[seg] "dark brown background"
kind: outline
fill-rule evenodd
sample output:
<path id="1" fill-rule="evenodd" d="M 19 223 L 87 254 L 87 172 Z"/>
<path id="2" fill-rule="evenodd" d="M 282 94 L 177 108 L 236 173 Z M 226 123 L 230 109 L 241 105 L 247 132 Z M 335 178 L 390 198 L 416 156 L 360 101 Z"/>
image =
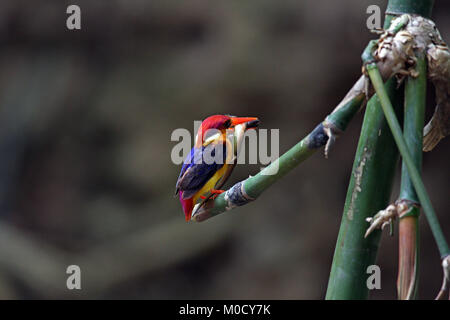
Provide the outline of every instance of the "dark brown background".
<path id="1" fill-rule="evenodd" d="M 362 116 L 358 115 L 338 142 L 329 160 L 318 153 L 276 184 L 255 203 L 200 224 L 186 224 L 178 200 L 173 197 L 174 185 L 180 168 L 170 162 L 171 132 L 178 127 L 192 130 L 193 122 L 212 114 L 227 113 L 243 116 L 258 116 L 262 121 L 261 128 L 280 128 L 280 152 L 284 152 L 303 137 L 333 109 L 360 74 L 360 54 L 372 36 L 366 28 L 366 7 L 378 3 L 384 12 L 386 1 L 332 0 L 300 1 L 241 1 L 235 0 L 149 1 L 127 0 L 105 1 L 76 0 L 82 11 L 82 31 L 68 31 L 65 26 L 67 1 L 7 1 L 0 4 L 0 298 L 183 298 L 218 299 L 227 298 L 320 299 L 324 296 Z M 449 142 L 448 138 L 431 153 L 424 155 L 424 181 L 445 232 L 449 240 Z M 432 299 L 440 286 L 441 274 L 438 252 L 426 221 L 421 217 L 421 242 L 420 298 Z M 395 299 L 397 238 L 384 236 L 378 261 L 382 271 L 382 290 L 373 292 L 371 298 Z M 449 1 L 437 0 L 433 16 L 446 42 L 450 41 Z M 81 265 L 82 291 L 67 291 L 65 268 L 70 264 Z M 258 165 L 238 167 L 231 180 L 237 181 L 260 170 Z M 428 113 L 434 108 L 430 90 Z M 397 176 L 393 198 L 399 193 Z"/>

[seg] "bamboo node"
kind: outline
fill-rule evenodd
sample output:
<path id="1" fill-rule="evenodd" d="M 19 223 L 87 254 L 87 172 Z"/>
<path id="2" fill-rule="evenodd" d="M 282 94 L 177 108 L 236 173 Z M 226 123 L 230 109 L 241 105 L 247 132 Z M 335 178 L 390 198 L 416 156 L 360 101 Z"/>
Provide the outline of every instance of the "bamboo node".
<path id="1" fill-rule="evenodd" d="M 325 146 L 324 152 L 325 158 L 329 159 L 328 158 L 329 153 L 336 141 L 336 140 L 342 132 L 343 131 L 336 127 L 333 123 L 326 121 L 323 124 L 323 129 L 325 133 L 328 137 L 328 139 Z"/>
<path id="2" fill-rule="evenodd" d="M 225 192 L 225 196 L 224 198 L 227 203 L 226 210 L 230 210 L 238 206 L 241 206 L 255 200 L 255 199 L 251 197 L 245 192 L 244 188 L 244 184 L 246 180 L 236 183 L 235 185 Z"/>

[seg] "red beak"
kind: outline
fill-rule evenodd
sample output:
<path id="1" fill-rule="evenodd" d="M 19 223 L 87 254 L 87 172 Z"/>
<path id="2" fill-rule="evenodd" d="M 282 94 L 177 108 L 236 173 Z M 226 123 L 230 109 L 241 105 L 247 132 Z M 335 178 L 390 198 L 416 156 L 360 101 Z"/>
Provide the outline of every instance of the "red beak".
<path id="1" fill-rule="evenodd" d="M 255 121 L 259 119 L 255 117 L 233 117 L 231 118 L 232 126 L 235 126 L 244 123 L 252 121 Z"/>

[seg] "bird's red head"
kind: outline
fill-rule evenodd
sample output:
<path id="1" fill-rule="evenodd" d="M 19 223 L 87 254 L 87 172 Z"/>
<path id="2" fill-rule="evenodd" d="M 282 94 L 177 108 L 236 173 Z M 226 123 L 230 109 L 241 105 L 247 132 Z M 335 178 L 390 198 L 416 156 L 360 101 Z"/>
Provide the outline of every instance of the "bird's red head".
<path id="1" fill-rule="evenodd" d="M 198 136 L 197 134 L 198 139 L 197 144 L 201 144 L 201 140 L 203 142 L 208 131 L 212 129 L 219 130 L 224 130 L 232 128 L 237 125 L 247 122 L 254 121 L 258 121 L 258 118 L 254 117 L 236 117 L 224 115 L 212 115 L 205 119 L 198 130 Z"/>

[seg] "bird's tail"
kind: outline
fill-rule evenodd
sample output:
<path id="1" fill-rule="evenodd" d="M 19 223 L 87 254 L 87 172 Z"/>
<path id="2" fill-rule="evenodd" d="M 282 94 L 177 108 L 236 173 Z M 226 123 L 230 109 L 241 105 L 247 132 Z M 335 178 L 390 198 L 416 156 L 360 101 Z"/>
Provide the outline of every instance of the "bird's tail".
<path id="1" fill-rule="evenodd" d="M 186 221 L 190 221 L 192 213 L 193 207 L 193 199 L 192 197 L 188 199 L 183 199 L 183 193 L 182 190 L 179 194 L 179 198 L 182 205 L 183 210 L 185 214 Z"/>

